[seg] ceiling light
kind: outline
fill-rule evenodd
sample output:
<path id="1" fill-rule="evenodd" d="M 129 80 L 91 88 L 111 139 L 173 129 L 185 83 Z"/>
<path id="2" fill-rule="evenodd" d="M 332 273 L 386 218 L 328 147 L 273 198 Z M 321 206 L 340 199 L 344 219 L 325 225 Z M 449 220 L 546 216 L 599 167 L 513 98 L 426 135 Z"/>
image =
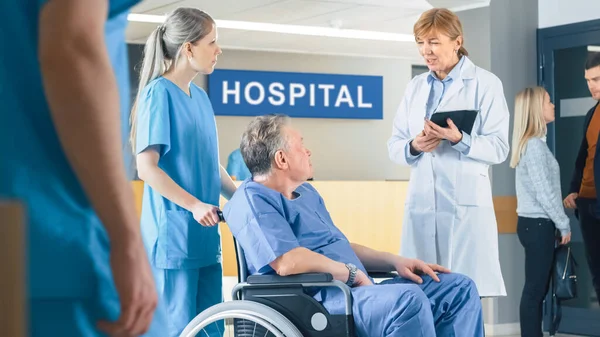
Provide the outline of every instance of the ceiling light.
<path id="1" fill-rule="evenodd" d="M 591 52 L 600 52 L 600 46 L 588 45 L 587 48 L 588 51 Z"/>
<path id="2" fill-rule="evenodd" d="M 289 34 L 315 36 L 346 38 L 372 40 L 391 41 L 410 42 L 414 42 L 414 36 L 410 34 L 402 34 L 383 32 L 334 28 L 326 27 L 279 24 L 242 21 L 220 20 L 215 20 L 218 27 L 222 28 L 242 30 L 280 33 Z M 164 20 L 164 16 L 157 15 L 137 14 L 129 14 L 128 21 L 155 23 L 162 23 Z"/>

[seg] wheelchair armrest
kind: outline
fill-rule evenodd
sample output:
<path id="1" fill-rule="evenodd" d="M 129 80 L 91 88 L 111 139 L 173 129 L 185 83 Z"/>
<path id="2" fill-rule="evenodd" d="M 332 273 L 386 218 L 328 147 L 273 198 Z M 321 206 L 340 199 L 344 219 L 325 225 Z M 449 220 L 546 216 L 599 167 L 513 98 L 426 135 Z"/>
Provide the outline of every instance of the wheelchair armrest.
<path id="1" fill-rule="evenodd" d="M 306 285 L 312 283 L 318 283 L 329 282 L 333 281 L 332 275 L 328 273 L 306 273 L 300 274 L 287 276 L 273 275 L 252 275 L 247 277 L 247 283 L 251 285 L 264 284 L 288 284 L 293 283 Z"/>
<path id="2" fill-rule="evenodd" d="M 394 278 L 398 276 L 399 275 L 395 272 L 368 272 L 369 276 L 372 278 L 385 279 Z"/>

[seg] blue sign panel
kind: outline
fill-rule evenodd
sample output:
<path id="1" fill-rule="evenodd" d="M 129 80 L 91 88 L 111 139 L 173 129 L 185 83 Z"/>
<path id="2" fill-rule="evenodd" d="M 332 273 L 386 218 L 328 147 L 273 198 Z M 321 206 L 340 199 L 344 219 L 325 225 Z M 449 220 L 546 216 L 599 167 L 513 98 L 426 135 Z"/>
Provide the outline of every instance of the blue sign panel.
<path id="1" fill-rule="evenodd" d="M 235 70 L 223 70 L 217 69 L 208 77 L 208 92 L 216 115 L 239 116 L 255 116 L 276 113 L 285 114 L 291 117 L 312 118 L 379 119 L 383 119 L 383 76 L 371 76 L 282 72 Z"/>

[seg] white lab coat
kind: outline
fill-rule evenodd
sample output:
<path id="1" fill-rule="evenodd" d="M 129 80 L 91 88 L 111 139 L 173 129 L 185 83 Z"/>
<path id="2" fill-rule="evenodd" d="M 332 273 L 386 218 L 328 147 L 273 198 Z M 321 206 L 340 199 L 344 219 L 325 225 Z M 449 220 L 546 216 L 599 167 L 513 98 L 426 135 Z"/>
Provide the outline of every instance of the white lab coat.
<path id="1" fill-rule="evenodd" d="M 423 130 L 426 106 L 430 91 L 426 73 L 415 77 L 408 85 L 394 121 L 392 136 L 388 142 L 389 157 L 393 162 L 411 167 L 410 181 L 405 207 L 400 254 L 405 257 L 418 258 L 430 263 L 436 263 L 474 279 L 481 297 L 505 296 L 506 292 L 499 262 L 497 225 L 493 205 L 490 179 L 488 173 L 490 165 L 501 163 L 507 158 L 509 150 L 508 136 L 509 124 L 509 114 L 501 81 L 493 74 L 476 66 L 466 56 L 462 67 L 440 102 L 436 112 L 467 109 L 480 111 L 476 119 L 471 135 L 470 149 L 465 154 L 445 140 L 432 153 L 424 153 L 414 161 L 406 157 L 406 148 L 410 140 Z"/>

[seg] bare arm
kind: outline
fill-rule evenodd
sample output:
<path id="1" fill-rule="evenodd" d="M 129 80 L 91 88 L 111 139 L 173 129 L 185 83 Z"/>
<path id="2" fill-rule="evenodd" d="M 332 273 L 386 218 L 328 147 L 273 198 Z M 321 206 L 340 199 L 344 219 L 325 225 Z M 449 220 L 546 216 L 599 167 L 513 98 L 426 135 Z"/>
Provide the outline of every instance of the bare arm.
<path id="1" fill-rule="evenodd" d="M 136 156 L 139 177 L 147 184 L 161 195 L 179 206 L 193 213 L 194 219 L 204 226 L 214 226 L 219 222 L 219 218 L 217 214 L 218 205 L 209 205 L 198 199 L 185 190 L 180 186 L 158 166 L 160 156 L 158 151 L 155 147 L 151 147 Z"/>
<path id="2" fill-rule="evenodd" d="M 121 315 L 115 323 L 100 322 L 100 328 L 112 335 L 132 336 L 144 333 L 149 327 L 157 301 L 154 284 L 139 232 L 139 223 L 135 212 L 133 192 L 126 178 L 122 156 L 120 125 L 120 110 L 117 84 L 106 48 L 104 32 L 108 9 L 108 0 L 79 1 L 75 0 L 53 0 L 43 6 L 39 19 L 39 57 L 43 83 L 53 123 L 65 154 L 92 205 L 106 229 L 111 241 L 110 253 L 112 272 L 121 303 Z"/>
<path id="3" fill-rule="evenodd" d="M 234 183 L 230 176 L 227 172 L 223 167 L 224 166 L 220 166 L 221 180 L 221 193 L 227 200 L 231 199 L 237 188 Z"/>
<path id="4" fill-rule="evenodd" d="M 126 178 L 122 156 L 120 126 L 120 110 L 117 84 L 105 45 L 104 36 L 104 22 L 107 15 L 107 1 L 94 0 L 89 4 L 97 9 L 85 9 L 83 5 L 76 5 L 77 1 L 67 0 L 61 0 L 47 4 L 41 14 L 39 56 L 44 86 L 53 121 L 63 148 L 68 159 L 110 236 L 112 240 L 128 240 L 136 235 L 138 228 L 134 204 L 133 192 Z"/>
<path id="5" fill-rule="evenodd" d="M 378 251 L 355 243 L 351 243 L 352 248 L 365 267 L 368 272 L 389 272 L 395 270 L 395 263 L 398 259 L 402 259 L 398 256 L 390 253 Z"/>
<path id="6" fill-rule="evenodd" d="M 156 148 L 149 148 L 136 156 L 136 160 L 138 171 L 138 177 L 161 195 L 179 206 L 191 212 L 194 206 L 201 202 L 201 201 L 189 193 L 180 186 L 158 166 L 160 155 Z"/>
<path id="7" fill-rule="evenodd" d="M 352 242 L 351 246 L 355 253 L 369 272 L 384 272 L 397 271 L 398 275 L 404 278 L 409 279 L 419 284 L 423 282 L 422 278 L 418 275 L 426 274 L 432 277 L 436 282 L 440 281 L 435 272 L 449 273 L 450 270 L 435 264 L 427 264 L 421 260 L 405 258 L 391 253 L 378 251 Z"/>
<path id="8" fill-rule="evenodd" d="M 314 252 L 304 247 L 299 247 L 293 249 L 277 258 L 270 265 L 277 274 L 281 276 L 286 276 L 312 272 L 331 273 L 334 279 L 344 282 L 348 281 L 349 271 L 344 263 L 339 262 L 332 260 L 325 256 Z"/>

